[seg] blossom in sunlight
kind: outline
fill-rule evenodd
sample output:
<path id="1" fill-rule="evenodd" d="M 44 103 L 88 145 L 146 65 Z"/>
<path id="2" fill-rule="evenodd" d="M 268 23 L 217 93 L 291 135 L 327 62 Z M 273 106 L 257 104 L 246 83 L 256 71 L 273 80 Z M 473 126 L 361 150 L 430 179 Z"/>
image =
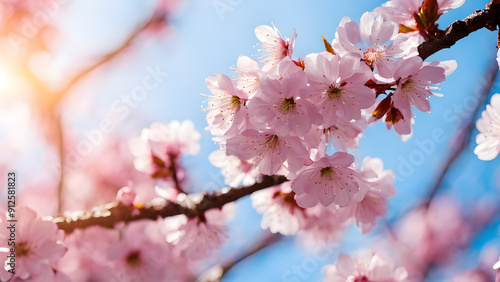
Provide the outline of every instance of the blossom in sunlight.
<path id="1" fill-rule="evenodd" d="M 173 121 L 169 123 L 155 122 L 148 128 L 143 129 L 140 137 L 134 138 L 130 140 L 129 145 L 131 151 L 135 158 L 134 165 L 137 170 L 148 174 L 155 178 L 164 178 L 172 175 L 171 166 L 181 154 L 189 154 L 193 155 L 197 154 L 200 148 L 199 141 L 201 134 L 194 128 L 194 124 L 191 121 L 187 120 L 181 123 L 177 121 Z"/>
<path id="2" fill-rule="evenodd" d="M 370 89 L 364 85 L 372 75 L 368 66 L 355 57 L 347 55 L 343 57 L 326 52 L 316 54 L 310 54 L 305 57 L 305 71 L 310 85 L 311 97 L 311 101 L 319 108 L 319 112 L 323 117 L 323 126 L 328 127 L 336 123 L 338 119 L 344 119 L 348 121 L 352 119 L 359 119 L 361 116 L 361 109 L 365 109 L 371 106 L 375 103 L 375 93 Z"/>
<path id="3" fill-rule="evenodd" d="M 431 265 L 442 265 L 450 261 L 458 249 L 465 247 L 472 234 L 472 226 L 470 222 L 466 221 L 460 206 L 451 198 L 440 197 L 433 200 L 428 208 L 422 206 L 413 210 L 398 222 L 394 229 L 398 239 L 397 244 L 401 253 L 400 260 L 411 275 L 418 275 L 425 274 L 426 269 Z"/>
<path id="4" fill-rule="evenodd" d="M 383 217 L 387 213 L 388 207 L 388 197 L 393 197 L 396 193 L 393 183 L 395 176 L 391 170 L 384 170 L 382 160 L 377 158 L 366 157 L 363 161 L 363 165 L 361 173 L 361 177 L 366 180 L 362 189 L 365 194 L 362 200 L 351 205 L 345 208 L 347 213 L 350 213 L 355 218 L 357 226 L 361 229 L 362 233 L 365 234 L 371 231 L 377 222 L 377 217 Z"/>
<path id="5" fill-rule="evenodd" d="M 213 152 L 209 155 L 209 160 L 211 164 L 217 167 L 221 168 L 221 173 L 224 177 L 224 183 L 232 187 L 236 187 L 241 183 L 246 186 L 247 185 L 251 185 L 255 183 L 256 179 L 260 179 L 261 174 L 255 166 L 251 163 L 247 161 L 242 160 L 237 157 L 226 154 L 226 150 L 220 149 Z"/>
<path id="6" fill-rule="evenodd" d="M 374 10 L 375 14 L 380 15 L 397 23 L 400 27 L 400 31 L 407 32 L 418 31 L 419 29 L 416 19 L 421 17 L 421 8 L 424 1 L 422 0 L 390 0 Z M 458 8 L 464 4 L 465 0 L 436 0 L 437 6 L 430 9 L 437 11 L 432 19 L 425 19 L 428 21 L 435 21 L 444 13 L 450 10 Z M 419 36 L 418 32 L 414 33 L 414 35 Z M 430 24 L 431 22 L 426 23 Z"/>
<path id="7" fill-rule="evenodd" d="M 312 124 L 321 124 L 322 118 L 318 113 L 318 109 L 307 99 L 309 95 L 306 89 L 307 85 L 307 81 L 306 76 L 302 69 L 295 66 L 293 67 L 298 70 L 279 79 L 263 78 L 261 81 L 261 94 L 254 97 L 249 104 L 249 112 L 255 122 L 255 126 L 261 128 L 266 128 L 266 125 L 275 130 L 277 134 L 304 136 L 310 131 Z"/>
<path id="8" fill-rule="evenodd" d="M 206 83 L 211 93 L 207 101 L 208 107 L 205 111 L 208 111 L 206 118 L 208 123 L 207 129 L 214 135 L 219 136 L 225 135 L 232 136 L 236 135 L 246 128 L 244 127 L 247 125 L 248 113 L 246 105 L 249 93 L 240 90 L 235 86 L 235 82 L 231 80 L 228 76 L 220 74 L 215 74 L 210 76 L 206 79 Z"/>
<path id="9" fill-rule="evenodd" d="M 430 112 L 430 104 L 428 100 L 429 96 L 436 94 L 430 91 L 434 89 L 429 85 L 439 83 L 444 81 L 448 75 L 455 70 L 457 62 L 453 61 L 426 63 L 418 56 L 412 57 L 398 60 L 395 65 L 394 70 L 394 80 L 397 81 L 397 87 L 392 96 L 393 102 L 393 106 L 401 112 L 404 120 L 410 120 L 412 116 L 412 105 L 423 112 Z M 411 131 L 397 132 L 401 134 L 410 134 Z"/>
<path id="10" fill-rule="evenodd" d="M 280 136 L 269 130 L 264 132 L 260 132 L 253 130 L 246 130 L 239 136 L 233 137 L 227 140 L 226 149 L 228 155 L 233 155 L 245 160 L 253 162 L 262 174 L 271 175 L 277 172 L 279 169 L 284 168 L 291 172 L 295 172 L 304 166 L 305 163 L 309 161 L 309 154 L 303 142 L 299 137 L 293 136 Z"/>
<path id="11" fill-rule="evenodd" d="M 243 92 L 247 93 L 248 98 L 252 98 L 255 94 L 259 92 L 260 88 L 260 76 L 264 73 L 260 70 L 258 61 L 246 56 L 241 56 L 238 58 L 237 65 L 238 69 L 234 71 L 236 77 L 236 87 Z"/>
<path id="12" fill-rule="evenodd" d="M 218 249 L 229 239 L 226 223 L 234 216 L 236 205 L 232 203 L 226 205 L 221 209 L 211 209 L 196 217 L 188 218 L 184 215 L 174 218 L 165 219 L 166 230 L 166 238 L 168 242 L 174 245 L 175 250 L 183 254 L 186 258 L 194 260 L 203 259 L 213 251 Z"/>
<path id="13" fill-rule="evenodd" d="M 3 257 L 6 257 L 4 270 L 0 271 L 0 280 L 5 281 L 12 279 L 33 279 L 32 281 L 54 281 L 54 272 L 51 266 L 62 258 L 67 249 L 62 242 L 63 233 L 59 231 L 57 225 L 50 221 L 44 221 L 38 217 L 34 211 L 27 207 L 21 207 L 16 209 L 16 215 L 17 221 L 13 230 L 9 230 L 12 226 L 12 222 L 7 222 L 5 218 L 2 218 L 0 224 L 2 231 L 1 235 L 2 239 L 1 247 L 3 247 L 1 252 Z M 10 232 L 15 232 L 15 245 L 8 245 L 10 236 Z M 15 265 L 12 265 L 9 257 L 13 253 L 15 257 Z M 10 252 L 11 248 L 15 248 L 15 253 Z M 15 274 L 8 272 L 12 268 Z"/>
<path id="14" fill-rule="evenodd" d="M 476 140 L 477 146 L 474 151 L 478 158 L 482 160 L 491 160 L 497 157 L 500 151 L 500 94 L 494 94 L 491 99 L 491 103 L 486 106 L 486 110 L 483 111 L 480 119 L 476 122 L 476 126 L 480 133 L 477 135 Z"/>
<path id="15" fill-rule="evenodd" d="M 338 54 L 343 55 L 347 53 L 360 57 L 365 63 L 384 77 L 391 77 L 393 64 L 396 62 L 393 59 L 404 56 L 410 53 L 411 44 L 402 44 L 409 40 L 405 36 L 401 35 L 395 38 L 398 33 L 399 28 L 397 24 L 390 20 L 386 20 L 381 16 L 375 17 L 371 12 L 367 12 L 362 15 L 359 26 L 347 17 L 342 20 L 337 29 L 335 40 L 332 45 L 334 49 Z"/>
<path id="16" fill-rule="evenodd" d="M 359 190 L 359 182 L 358 184 L 359 174 L 351 166 L 354 160 L 353 156 L 349 154 L 341 152 L 337 152 L 330 156 L 326 156 L 315 162 L 304 170 L 293 180 L 291 188 L 296 194 L 296 200 L 299 206 L 306 208 L 315 206 L 319 202 L 325 207 L 334 203 L 340 206 L 346 206 L 352 203 L 354 196 Z"/>
<path id="17" fill-rule="evenodd" d="M 320 147 L 324 144 L 332 144 L 337 150 L 346 152 L 359 146 L 359 140 L 362 136 L 362 134 L 367 125 L 367 121 L 363 118 L 356 121 L 347 121 L 340 118 L 336 124 L 326 128 L 322 126 L 313 129 L 305 137 L 307 144 L 314 144 L 315 147 Z"/>
<path id="18" fill-rule="evenodd" d="M 268 229 L 273 233 L 280 233 L 284 235 L 294 235 L 305 225 L 305 216 L 304 209 L 298 206 L 294 198 L 295 193 L 292 192 L 290 186 L 290 182 L 286 182 L 286 183 L 256 192 L 251 195 L 252 205 L 258 213 L 263 214 L 261 225 L 262 229 Z"/>
<path id="19" fill-rule="evenodd" d="M 322 204 L 318 204 L 313 207 L 305 209 L 306 217 L 305 225 L 299 232 L 299 238 L 305 246 L 315 246 L 333 243 L 341 238 L 342 232 L 352 221 L 349 215 L 344 214 L 339 206 L 335 205 L 331 205 L 325 208 Z"/>
<path id="20" fill-rule="evenodd" d="M 121 281 L 165 281 L 167 274 L 166 263 L 173 258 L 169 257 L 171 247 L 164 239 L 155 221 L 140 221 L 128 224 L 122 232 L 119 241 L 111 245 L 108 251 L 108 258 L 117 274 L 116 274 Z"/>
<path id="21" fill-rule="evenodd" d="M 278 29 L 274 25 L 272 26 L 262 25 L 255 28 L 255 34 L 258 39 L 261 43 L 262 49 L 266 52 L 262 57 L 264 62 L 272 65 L 280 60 L 285 57 L 291 57 L 293 53 L 293 49 L 296 37 L 297 35 L 294 29 L 291 39 L 284 39 Z"/>
<path id="22" fill-rule="evenodd" d="M 371 251 L 365 251 L 352 258 L 348 255 L 344 253 L 340 254 L 337 261 L 334 265 L 326 265 L 323 269 L 323 273 L 325 277 L 324 282 L 359 282 L 363 281 L 370 282 L 389 282 L 406 281 L 408 275 L 406 271 L 403 267 L 395 267 L 394 263 L 388 259 Z"/>

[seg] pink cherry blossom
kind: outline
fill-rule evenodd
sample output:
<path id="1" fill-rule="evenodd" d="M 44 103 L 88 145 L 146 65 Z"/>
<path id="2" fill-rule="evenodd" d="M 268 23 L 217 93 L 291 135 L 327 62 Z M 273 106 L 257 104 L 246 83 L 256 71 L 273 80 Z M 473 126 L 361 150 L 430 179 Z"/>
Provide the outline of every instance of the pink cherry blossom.
<path id="1" fill-rule="evenodd" d="M 247 93 L 249 99 L 259 92 L 260 88 L 260 77 L 263 72 L 259 68 L 259 63 L 255 60 L 246 56 L 241 56 L 238 58 L 237 65 L 238 69 L 235 72 L 237 81 L 236 86 L 238 89 L 246 93 Z"/>
<path id="2" fill-rule="evenodd" d="M 450 74 L 456 67 L 456 63 L 452 61 L 437 63 L 424 64 L 422 60 L 419 56 L 412 57 L 398 60 L 394 68 L 394 78 L 397 82 L 397 87 L 393 94 L 393 104 L 403 115 L 405 120 L 410 120 L 412 111 L 411 106 L 413 105 L 422 112 L 430 112 L 430 104 L 428 100 L 429 96 L 437 94 L 431 92 L 431 84 L 439 83 L 445 80 L 446 75 Z M 404 132 L 405 135 L 410 132 Z"/>
<path id="3" fill-rule="evenodd" d="M 15 227 L 15 245 L 7 245 L 9 237 L 5 237 L 2 241 L 2 254 L 5 259 L 10 253 L 10 249 L 15 247 L 15 275 L 7 271 L 12 268 L 8 257 L 5 261 L 5 267 L 0 273 L 0 279 L 3 281 L 16 278 L 21 279 L 34 279 L 35 277 L 41 281 L 50 281 L 54 279 L 54 273 L 52 270 L 52 265 L 62 258 L 66 251 L 66 247 L 62 243 L 63 233 L 59 231 L 56 224 L 50 221 L 44 221 L 37 217 L 36 213 L 27 207 L 21 207 L 16 209 L 16 216 L 17 222 L 14 223 Z M 9 230 L 13 223 L 7 222 L 5 218 L 2 218 L 0 223 L 2 231 Z"/>
<path id="4" fill-rule="evenodd" d="M 297 172 L 302 166 L 309 161 L 309 154 L 305 146 L 300 138 L 295 136 L 280 136 L 269 130 L 264 132 L 260 132 L 253 130 L 245 130 L 240 136 L 236 136 L 227 140 L 226 146 L 227 154 L 236 156 L 243 160 L 252 161 L 262 174 L 271 175 L 275 173 L 282 167 L 291 172 Z"/>
<path id="5" fill-rule="evenodd" d="M 186 258 L 195 260 L 204 258 L 213 251 L 219 249 L 221 245 L 225 243 L 229 237 L 226 224 L 234 215 L 236 206 L 233 202 L 225 205 L 221 210 L 215 209 L 209 210 L 197 217 L 188 218 L 184 215 L 173 218 L 166 219 L 165 222 L 167 225 L 166 237 L 167 241 L 173 244 L 176 250 L 182 253 Z"/>
<path id="6" fill-rule="evenodd" d="M 133 189 L 127 186 L 125 186 L 120 189 L 117 194 L 116 200 L 122 204 L 128 206 L 133 206 L 136 198 L 137 196 Z"/>
<path id="7" fill-rule="evenodd" d="M 318 110 L 312 103 L 305 99 L 307 81 L 305 73 L 301 70 L 292 73 L 278 80 L 265 77 L 261 80 L 261 95 L 257 95 L 250 101 L 248 106 L 250 114 L 255 122 L 255 126 L 264 130 L 267 126 L 275 130 L 277 134 L 284 135 L 294 134 L 298 136 L 304 136 L 309 132 L 313 124 L 320 124 L 322 120 L 321 115 L 318 114 Z"/>
<path id="8" fill-rule="evenodd" d="M 117 273 L 113 271 L 108 259 L 108 251 L 111 246 L 119 240 L 119 232 L 116 230 L 105 228 L 98 226 L 93 226 L 83 229 L 78 229 L 66 236 L 64 243 L 68 246 L 68 250 L 64 256 L 57 264 L 59 270 L 69 277 L 73 281 L 77 282 L 94 281 L 118 281 Z"/>
<path id="9" fill-rule="evenodd" d="M 477 146 L 474 151 L 478 158 L 482 160 L 491 160 L 497 157 L 500 151 L 500 94 L 494 94 L 491 99 L 490 104 L 486 106 L 486 110 L 482 111 L 482 117 L 476 123 L 476 127 L 481 132 L 477 135 L 476 140 Z"/>
<path id="10" fill-rule="evenodd" d="M 364 118 L 357 121 L 347 121 L 343 119 L 339 119 L 337 123 L 327 128 L 321 126 L 313 129 L 309 134 L 305 136 L 305 141 L 309 144 L 314 144 L 314 147 L 319 147 L 323 144 L 328 144 L 330 143 L 340 151 L 346 152 L 359 146 L 359 140 L 361 137 L 364 130 L 368 124 Z"/>
<path id="11" fill-rule="evenodd" d="M 494 268 L 497 272 L 495 282 L 500 282 L 500 259 L 499 257 L 499 261 L 497 261 L 493 266 L 493 270 Z"/>
<path id="12" fill-rule="evenodd" d="M 211 94 L 206 102 L 209 107 L 205 110 L 208 111 L 206 118 L 209 124 L 206 129 L 210 131 L 213 135 L 218 136 L 228 135 L 231 136 L 236 135 L 246 128 L 248 117 L 246 105 L 249 93 L 240 90 L 235 86 L 235 82 L 225 75 L 219 74 L 210 75 L 206 80 L 207 86 L 212 94 Z"/>
<path id="13" fill-rule="evenodd" d="M 272 27 L 264 25 L 259 26 L 255 29 L 255 33 L 258 39 L 261 43 L 264 52 L 268 52 L 262 56 L 264 62 L 271 65 L 278 62 L 280 60 L 285 57 L 292 57 L 293 49 L 296 37 L 296 33 L 294 29 L 291 39 L 284 39 L 277 28 L 273 25 Z"/>
<path id="14" fill-rule="evenodd" d="M 331 156 L 327 156 L 322 158 L 303 170 L 293 181 L 291 188 L 296 194 L 296 200 L 299 206 L 306 208 L 315 206 L 318 202 L 326 207 L 334 203 L 340 206 L 346 206 L 352 202 L 354 196 L 359 190 L 359 186 L 358 181 L 359 177 L 358 173 L 351 166 L 354 160 L 354 156 L 341 152 L 336 152 Z"/>
<path id="15" fill-rule="evenodd" d="M 449 262 L 456 250 L 463 247 L 469 239 L 472 233 L 471 226 L 464 218 L 461 209 L 453 199 L 444 197 L 434 198 L 428 209 L 424 206 L 414 210 L 399 221 L 395 228 L 395 233 L 402 250 L 401 260 L 405 267 L 412 276 L 420 274 L 424 271 L 431 265 L 438 265 Z"/>
<path id="16" fill-rule="evenodd" d="M 347 208 L 352 210 L 357 225 L 361 230 L 363 234 L 365 234 L 371 231 L 375 225 L 377 220 L 376 218 L 385 216 L 388 208 L 387 198 L 395 195 L 395 188 L 392 183 L 395 177 L 394 173 L 390 170 L 384 170 L 382 160 L 377 158 L 366 157 L 363 161 L 363 167 L 361 173 L 362 177 L 366 180 L 367 191 L 363 199 L 359 202 L 355 203 Z"/>
<path id="17" fill-rule="evenodd" d="M 497 58 L 496 59 L 499 65 L 500 68 L 500 48 L 497 52 Z"/>
<path id="18" fill-rule="evenodd" d="M 112 264 L 113 270 L 120 281 L 164 281 L 166 278 L 166 272 L 165 265 L 171 260 L 169 257 L 171 246 L 165 241 L 155 221 L 141 221 L 128 224 L 121 233 L 120 240 L 112 245 L 108 251 L 108 261 Z"/>
<path id="19" fill-rule="evenodd" d="M 415 19 L 415 14 L 418 14 L 423 1 L 424 0 L 390 0 L 383 4 L 379 7 L 374 10 L 374 15 L 381 15 L 386 18 L 393 21 L 399 25 L 405 27 L 409 29 L 418 30 L 417 25 Z"/>
<path id="20" fill-rule="evenodd" d="M 185 154 L 196 155 L 199 151 L 200 147 L 199 143 L 200 133 L 194 128 L 194 124 L 190 120 L 186 120 L 181 123 L 175 120 L 168 123 L 157 122 L 152 124 L 149 129 L 144 130 L 154 155 L 162 156 L 167 154 L 176 156 L 180 154 Z"/>
<path id="21" fill-rule="evenodd" d="M 212 152 L 209 156 L 209 160 L 211 164 L 217 167 L 221 168 L 221 172 L 224 177 L 224 182 L 231 187 L 235 187 L 241 183 L 246 186 L 254 184 L 256 180 L 260 179 L 261 174 L 255 166 L 251 163 L 247 161 L 242 160 L 237 157 L 226 154 L 226 150 L 222 149 Z"/>
<path id="22" fill-rule="evenodd" d="M 352 221 L 350 217 L 344 215 L 339 207 L 335 205 L 331 205 L 326 207 L 320 204 L 313 207 L 304 209 L 306 214 L 306 218 L 305 225 L 298 234 L 302 242 L 306 246 L 314 246 L 331 243 L 339 240 L 341 233 Z"/>
<path id="23" fill-rule="evenodd" d="M 294 198 L 295 193 L 292 192 L 290 186 L 290 182 L 285 182 L 284 184 L 256 192 L 251 195 L 252 205 L 259 214 L 263 214 L 261 225 L 261 229 L 268 229 L 273 233 L 280 233 L 284 235 L 294 235 L 305 225 L 305 218 L 304 209 L 300 208 L 295 201 Z"/>
<path id="24" fill-rule="evenodd" d="M 411 52 L 410 46 L 401 44 L 409 39 L 402 34 L 395 38 L 398 33 L 399 27 L 394 21 L 386 20 L 381 16 L 375 17 L 371 12 L 367 12 L 362 15 L 359 26 L 347 17 L 342 20 L 337 30 L 335 39 L 332 45 L 335 51 L 342 56 L 348 53 L 357 56 L 373 69 L 374 69 L 381 75 L 385 77 L 391 77 L 394 62 L 392 59 L 405 56 Z M 389 41 L 395 39 L 394 43 Z"/>
<path id="25" fill-rule="evenodd" d="M 325 277 L 324 282 L 358 282 L 362 281 L 371 282 L 389 282 L 406 281 L 407 277 L 407 273 L 405 269 L 401 267 L 396 268 L 393 262 L 382 256 L 371 251 L 366 251 L 354 257 L 354 259 L 345 253 L 341 253 L 335 265 L 328 265 L 323 268 L 323 273 Z"/>
<path id="26" fill-rule="evenodd" d="M 312 94 L 311 100 L 319 109 L 320 114 L 323 116 L 324 121 L 323 126 L 329 127 L 337 122 L 340 117 L 346 120 L 357 119 L 361 118 L 361 109 L 365 109 L 371 106 L 375 103 L 375 95 L 372 90 L 364 85 L 372 75 L 372 73 L 367 65 L 361 62 L 358 57 L 348 56 L 341 57 L 327 52 L 316 54 L 309 54 L 305 59 L 305 69 Z"/>
<path id="27" fill-rule="evenodd" d="M 169 171 L 172 164 L 181 153 L 194 155 L 198 153 L 200 147 L 199 145 L 200 133 L 194 128 L 194 124 L 188 120 L 181 123 L 177 121 L 173 121 L 169 123 L 164 123 L 158 122 L 154 123 L 148 128 L 143 129 L 141 136 L 130 140 L 129 145 L 131 151 L 135 157 L 134 164 L 137 170 L 149 174 L 153 177 L 166 177 L 172 175 Z"/>
<path id="28" fill-rule="evenodd" d="M 373 11 L 377 15 L 381 15 L 395 22 L 399 25 L 407 29 L 412 30 L 418 30 L 417 24 L 415 20 L 415 15 L 419 15 L 423 0 L 390 0 L 380 6 Z M 438 8 L 437 14 L 440 15 L 450 10 L 458 8 L 466 1 L 464 0 L 437 0 Z M 418 33 L 414 33 L 415 36 L 419 36 Z"/>

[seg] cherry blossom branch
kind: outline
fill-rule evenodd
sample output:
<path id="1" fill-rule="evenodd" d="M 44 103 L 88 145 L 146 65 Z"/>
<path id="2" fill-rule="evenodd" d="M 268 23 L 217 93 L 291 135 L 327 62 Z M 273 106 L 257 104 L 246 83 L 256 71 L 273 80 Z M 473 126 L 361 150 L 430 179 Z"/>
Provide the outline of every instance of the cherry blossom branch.
<path id="1" fill-rule="evenodd" d="M 148 205 L 143 207 L 130 207 L 116 202 L 96 207 L 87 211 L 78 211 L 72 216 L 68 217 L 60 216 L 52 219 L 59 227 L 67 233 L 70 233 L 78 228 L 85 228 L 91 226 L 96 225 L 112 229 L 117 222 L 127 222 L 144 219 L 150 219 L 155 220 L 161 217 L 168 217 L 183 214 L 189 217 L 195 217 L 210 209 L 217 208 L 221 208 L 226 204 L 237 200 L 256 191 L 264 189 L 288 181 L 284 176 L 272 175 L 274 176 L 264 176 L 262 180 L 254 185 L 235 188 L 226 187 L 216 191 L 185 195 L 187 199 L 179 203 L 165 201 L 161 203 Z"/>
<path id="2" fill-rule="evenodd" d="M 418 47 L 419 56 L 424 60 L 433 54 L 443 49 L 451 47 L 458 41 L 473 32 L 483 28 L 487 28 L 491 30 L 496 30 L 496 27 L 499 21 L 500 13 L 500 4 L 498 0 L 493 0 L 486 9 L 478 10 L 463 20 L 457 20 L 445 29 L 444 33 L 428 40 L 420 44 Z"/>
<path id="3" fill-rule="evenodd" d="M 459 131 L 454 141 L 454 144 L 451 148 L 451 152 L 448 158 L 430 192 L 425 203 L 426 207 L 429 207 L 430 203 L 440 187 L 446 175 L 449 170 L 457 160 L 458 158 L 467 147 L 469 145 L 471 137 L 470 136 L 475 127 L 474 124 L 475 118 L 481 110 L 483 105 L 489 94 L 498 75 L 499 68 L 496 60 L 492 60 L 492 63 L 485 73 L 486 81 L 481 93 L 477 97 L 478 100 L 476 106 L 471 114 L 467 123 Z"/>
<path id="4" fill-rule="evenodd" d="M 89 211 L 83 211 L 73 218 L 60 217 L 54 218 L 60 229 L 70 232 L 77 228 L 83 228 L 94 225 L 112 228 L 115 223 L 122 221 L 127 222 L 142 219 L 153 219 L 183 214 L 189 217 L 194 217 L 211 208 L 219 208 L 228 203 L 259 190 L 288 181 L 281 176 L 264 177 L 263 181 L 251 186 L 236 188 L 227 188 L 214 192 L 201 194 L 201 200 L 193 207 L 188 207 L 180 203 L 166 202 L 161 204 L 151 205 L 139 208 L 133 208 L 116 203 L 112 203 L 97 207 Z M 500 14 L 500 5 L 497 0 L 493 0 L 487 8 L 477 11 L 461 21 L 457 21 L 448 27 L 443 34 L 430 39 L 418 46 L 419 56 L 425 59 L 442 49 L 449 48 L 459 40 L 467 36 L 471 33 L 485 27 L 492 30 L 496 28 Z M 88 74 L 115 57 L 128 47 L 137 36 L 150 25 L 156 22 L 158 18 L 153 16 L 145 25 L 139 28 L 119 47 L 111 53 L 103 57 L 100 61 L 84 70 L 70 81 L 65 88 L 59 92 L 61 97 Z M 444 175 L 466 145 L 462 144 L 454 152 L 447 163 Z M 188 198 L 200 197 L 200 193 L 193 195 L 188 195 Z M 441 176 L 436 184 L 438 188 L 444 176 Z M 428 200 L 431 200 L 435 192 L 432 192 Z M 433 191 L 438 189 L 434 187 Z"/>

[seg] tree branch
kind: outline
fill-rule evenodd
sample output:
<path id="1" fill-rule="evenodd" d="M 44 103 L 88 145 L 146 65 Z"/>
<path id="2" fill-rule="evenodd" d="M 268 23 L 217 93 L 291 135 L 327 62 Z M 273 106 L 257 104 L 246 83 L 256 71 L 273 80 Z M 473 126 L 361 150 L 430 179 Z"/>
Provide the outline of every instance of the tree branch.
<path id="1" fill-rule="evenodd" d="M 164 14 L 154 14 L 147 22 L 143 24 L 136 28 L 134 32 L 130 34 L 124 42 L 111 52 L 105 55 L 99 60 L 81 71 L 66 84 L 66 86 L 59 91 L 54 94 L 54 99 L 55 103 L 59 103 L 62 99 L 69 91 L 72 88 L 88 75 L 91 72 L 115 58 L 131 45 L 134 40 L 145 30 L 150 26 L 164 20 Z"/>
<path id="2" fill-rule="evenodd" d="M 493 60 L 490 66 L 487 70 L 484 76 L 486 79 L 482 92 L 477 97 L 477 104 L 470 116 L 468 122 L 461 128 L 456 137 L 449 156 L 430 192 L 425 204 L 428 207 L 441 185 L 447 173 L 468 145 L 470 143 L 470 139 L 471 134 L 475 128 L 474 124 L 475 118 L 480 111 L 489 94 L 498 75 L 499 67 L 496 60 Z"/>
<path id="3" fill-rule="evenodd" d="M 199 282 L 218 282 L 225 275 L 236 265 L 247 258 L 281 241 L 285 237 L 280 234 L 276 234 L 268 233 L 267 236 L 255 243 L 251 248 L 241 255 L 233 260 L 228 262 L 224 264 L 216 265 L 205 272 L 195 281 Z"/>
<path id="4" fill-rule="evenodd" d="M 433 54 L 443 49 L 451 47 L 458 41 L 473 32 L 486 27 L 491 30 L 495 30 L 500 16 L 500 4 L 493 2 L 488 5 L 488 7 L 482 10 L 478 10 L 464 19 L 456 21 L 446 28 L 443 34 L 430 39 L 425 42 L 421 43 L 418 47 L 419 56 L 424 60 Z"/>
<path id="5" fill-rule="evenodd" d="M 64 158 L 65 160 L 64 137 L 64 132 L 62 119 L 60 113 L 56 113 L 55 122 L 56 129 L 57 133 L 57 147 L 58 155 L 59 159 L 60 171 L 58 182 L 58 186 L 57 195 L 58 198 L 57 213 L 61 214 L 63 207 L 64 186 L 65 178 L 64 179 L 65 170 L 64 165 L 65 167 Z"/>
<path id="6" fill-rule="evenodd" d="M 70 233 L 77 228 L 85 228 L 91 226 L 96 225 L 112 229 L 117 222 L 128 222 L 143 219 L 150 219 L 155 220 L 160 217 L 168 217 L 183 214 L 189 217 L 195 217 L 210 209 L 217 208 L 221 208 L 226 204 L 257 191 L 288 181 L 284 176 L 273 175 L 275 176 L 264 176 L 262 180 L 254 185 L 235 188 L 226 187 L 217 191 L 194 194 L 187 195 L 187 199 L 179 203 L 170 202 L 166 201 L 158 204 L 141 207 L 132 207 L 126 206 L 120 203 L 112 203 L 96 207 L 90 210 L 78 212 L 73 216 L 67 217 L 62 216 L 51 219 L 66 233 Z"/>

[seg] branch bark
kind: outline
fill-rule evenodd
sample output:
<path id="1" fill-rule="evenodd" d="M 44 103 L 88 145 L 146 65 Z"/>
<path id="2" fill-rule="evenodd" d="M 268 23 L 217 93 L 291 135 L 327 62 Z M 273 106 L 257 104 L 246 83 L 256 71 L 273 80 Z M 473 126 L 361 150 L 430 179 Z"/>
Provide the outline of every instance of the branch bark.
<path id="1" fill-rule="evenodd" d="M 478 10 L 464 19 L 456 21 L 446 28 L 445 33 L 430 39 L 425 42 L 421 43 L 418 47 L 419 56 L 424 60 L 435 53 L 445 48 L 449 48 L 462 38 L 466 37 L 471 33 L 483 28 L 487 28 L 494 31 L 499 21 L 500 13 L 500 4 L 495 3 L 499 1 L 492 1 L 486 9 Z"/>
<path id="2" fill-rule="evenodd" d="M 170 202 L 166 201 L 159 204 L 150 205 L 138 208 L 126 206 L 120 203 L 112 203 L 96 207 L 90 210 L 79 212 L 73 216 L 66 217 L 62 216 L 51 219 L 63 230 L 68 234 L 78 228 L 85 228 L 91 226 L 96 225 L 112 229 L 117 222 L 128 222 L 143 219 L 150 219 L 155 220 L 161 217 L 168 217 L 183 214 L 189 217 L 195 217 L 201 215 L 207 210 L 215 208 L 221 208 L 226 204 L 237 200 L 256 191 L 289 181 L 283 176 L 274 175 L 272 176 L 264 176 L 262 180 L 254 185 L 235 188 L 226 187 L 217 191 L 186 195 L 187 199 L 179 203 Z"/>

